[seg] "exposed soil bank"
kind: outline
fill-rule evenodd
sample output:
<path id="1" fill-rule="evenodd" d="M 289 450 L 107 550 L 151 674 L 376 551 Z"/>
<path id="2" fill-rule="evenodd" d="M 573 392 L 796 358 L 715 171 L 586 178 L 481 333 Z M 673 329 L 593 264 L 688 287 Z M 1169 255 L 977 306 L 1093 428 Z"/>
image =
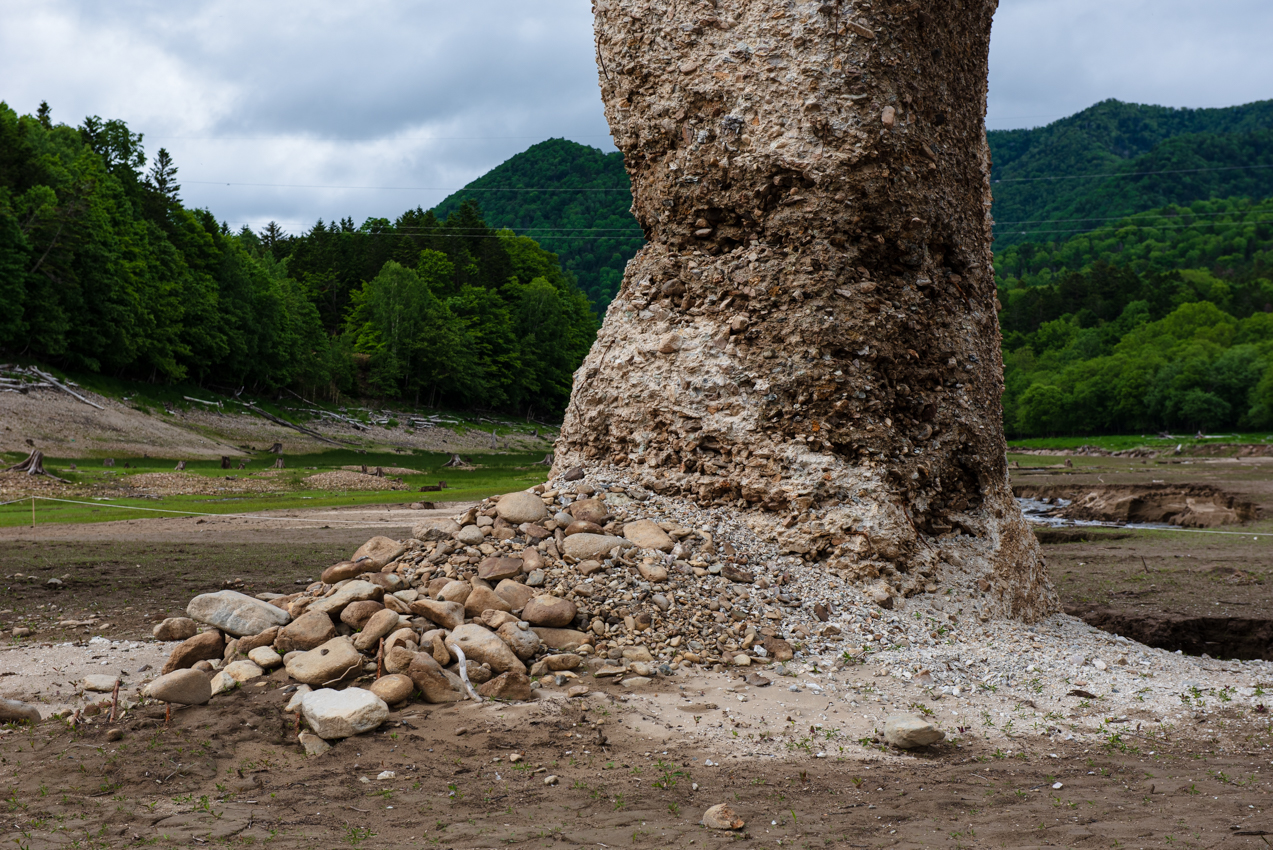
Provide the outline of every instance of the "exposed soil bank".
<path id="1" fill-rule="evenodd" d="M 1253 659 L 1273 659 L 1273 620 L 1261 618 L 1219 617 L 1174 617 L 1170 615 L 1138 614 L 1102 606 L 1067 606 L 1066 613 L 1079 617 L 1088 624 L 1151 646 L 1193 655 L 1205 654 L 1217 658 L 1246 660 Z"/>
<path id="2" fill-rule="evenodd" d="M 1262 509 L 1234 494 L 1210 485 L 1180 484 L 1149 484 L 1145 485 L 1057 486 L 1015 485 L 1013 490 L 1015 497 L 1054 501 L 1060 499 L 1069 502 L 1053 511 L 1054 516 L 1077 520 L 1123 523 L 1151 523 L 1168 524 L 1191 528 L 1209 528 L 1246 523 L 1260 518 Z"/>

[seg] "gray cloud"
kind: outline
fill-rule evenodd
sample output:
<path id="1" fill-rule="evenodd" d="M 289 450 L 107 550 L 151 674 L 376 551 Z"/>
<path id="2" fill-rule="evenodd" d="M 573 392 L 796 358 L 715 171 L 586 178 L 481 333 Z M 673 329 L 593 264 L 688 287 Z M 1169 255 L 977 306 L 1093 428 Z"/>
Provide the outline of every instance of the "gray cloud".
<path id="1" fill-rule="evenodd" d="M 449 192 L 539 140 L 560 136 L 611 150 L 597 90 L 588 0 L 390 3 L 385 0 L 220 0 L 174 3 L 157 0 L 0 0 L 0 97 L 21 112 L 33 112 L 42 98 L 51 102 L 55 119 L 78 124 L 88 113 L 123 119 L 145 135 L 149 153 L 166 146 L 177 160 L 186 203 L 209 208 L 234 225 L 278 220 L 295 233 L 319 218 L 393 216 L 410 207 L 434 205 Z M 1262 0 L 1221 0 L 1203 5 L 1175 0 L 1001 0 L 992 42 L 989 124 L 992 128 L 1045 124 L 1108 97 L 1178 106 L 1222 106 L 1267 97 L 1273 59 L 1262 42 L 1273 28 L 1273 6 Z"/>

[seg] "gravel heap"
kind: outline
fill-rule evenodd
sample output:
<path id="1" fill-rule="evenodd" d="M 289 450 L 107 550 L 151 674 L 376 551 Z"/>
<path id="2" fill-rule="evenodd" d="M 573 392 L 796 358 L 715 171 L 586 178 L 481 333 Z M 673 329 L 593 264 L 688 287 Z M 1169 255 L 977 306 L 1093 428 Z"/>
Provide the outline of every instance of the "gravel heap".
<path id="1" fill-rule="evenodd" d="M 182 641 L 145 695 L 168 702 L 193 704 L 282 665 L 299 686 L 297 709 L 320 738 L 338 738 L 374 727 L 391 707 L 419 697 L 434 704 L 472 697 L 531 700 L 536 689 L 564 689 L 568 697 L 588 692 L 580 676 L 611 677 L 631 689 L 705 665 L 723 671 L 766 664 L 767 676 L 793 676 L 792 690 L 804 689 L 852 712 L 863 703 L 945 699 L 962 730 L 1001 734 L 991 718 L 1035 705 L 1034 732 L 1071 738 L 1093 733 L 1124 716 L 1167 724 L 1237 702 L 1256 707 L 1273 677 L 1267 662 L 1219 662 L 1152 649 L 1059 614 L 1033 625 L 990 617 L 986 586 L 953 587 L 906 597 L 881 581 L 865 588 L 785 554 L 751 530 L 748 511 L 700 506 L 652 491 L 658 481 L 634 481 L 619 469 L 595 468 L 572 471 L 528 491 L 485 500 L 459 517 L 424 520 L 405 542 L 376 537 L 300 592 L 249 597 L 229 590 L 192 599 L 188 614 L 156 626 L 156 638 Z M 1053 703 L 1070 711 L 1064 724 L 1042 707 Z M 748 676 L 747 684 L 768 685 L 771 679 Z M 871 669 L 872 684 L 853 680 Z M 968 713 L 974 705 L 983 714 L 980 724 Z M 198 634 L 195 620 L 215 627 Z M 1098 703 L 1091 717 L 1079 707 Z"/>

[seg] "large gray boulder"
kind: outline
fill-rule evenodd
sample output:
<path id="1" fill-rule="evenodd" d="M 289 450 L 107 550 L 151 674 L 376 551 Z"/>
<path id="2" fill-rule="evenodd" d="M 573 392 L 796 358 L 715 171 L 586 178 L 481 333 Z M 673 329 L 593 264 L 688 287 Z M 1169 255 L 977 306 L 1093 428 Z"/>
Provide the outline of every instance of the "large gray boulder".
<path id="1" fill-rule="evenodd" d="M 271 627 L 284 626 L 291 619 L 287 612 L 266 602 L 232 590 L 224 590 L 195 596 L 188 605 L 187 612 L 190 618 L 213 626 L 236 637 L 259 634 Z"/>
<path id="2" fill-rule="evenodd" d="M 389 717 L 389 709 L 385 702 L 373 693 L 362 688 L 348 688 L 341 691 L 322 689 L 306 693 L 301 699 L 301 713 L 310 729 L 321 738 L 328 740 L 340 739 L 374 730 Z"/>

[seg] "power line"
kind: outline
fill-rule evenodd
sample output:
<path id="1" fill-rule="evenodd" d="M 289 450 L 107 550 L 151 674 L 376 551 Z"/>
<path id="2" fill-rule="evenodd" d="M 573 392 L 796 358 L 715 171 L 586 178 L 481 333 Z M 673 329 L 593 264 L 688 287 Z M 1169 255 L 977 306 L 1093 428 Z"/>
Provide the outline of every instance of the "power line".
<path id="1" fill-rule="evenodd" d="M 1033 223 L 1062 223 L 1088 221 L 1115 221 L 1143 216 L 1177 217 L 1187 215 L 1199 218 L 1212 216 L 1233 215 L 1241 214 L 1241 211 L 1227 210 L 1222 212 L 1200 213 L 1188 211 L 1175 214 L 1150 211 L 1103 217 L 1085 217 L 1066 219 L 1046 219 L 1024 220 L 996 222 L 996 225 L 1024 224 Z M 1265 203 L 1262 201 L 1257 204 Z"/>
<path id="2" fill-rule="evenodd" d="M 992 179 L 992 184 L 1012 182 L 1027 182 L 1123 177 L 1170 174 L 1193 173 L 1250 169 L 1262 169 L 1273 168 L 1273 164 L 1261 164 L 1259 165 L 1245 165 L 1221 167 L 1213 167 L 1189 169 L 1172 169 L 1152 171 L 1128 172 L 1112 172 L 1101 174 L 1071 175 L 1042 176 Z"/>
<path id="3" fill-rule="evenodd" d="M 617 192 L 631 193 L 630 188 L 619 188 L 607 189 L 603 188 L 515 187 L 482 188 L 466 187 L 343 186 L 325 185 L 253 183 L 185 180 L 184 185 L 209 185 L 243 187 L 318 189 L 333 190 L 413 191 L 484 192 Z"/>
<path id="4" fill-rule="evenodd" d="M 1148 230 L 1183 229 L 1196 227 L 1201 228 L 1229 228 L 1257 224 L 1267 222 L 1273 222 L 1273 217 L 1230 222 L 1210 222 L 1187 224 L 1141 225 L 1127 225 L 1128 228 L 1139 230 Z M 1081 233 L 1093 235 L 1098 232 L 1090 229 L 1074 229 L 1072 230 L 1040 230 L 1018 231 L 1022 234 L 1031 233 Z M 1121 230 L 1126 228 L 1117 228 Z"/>

